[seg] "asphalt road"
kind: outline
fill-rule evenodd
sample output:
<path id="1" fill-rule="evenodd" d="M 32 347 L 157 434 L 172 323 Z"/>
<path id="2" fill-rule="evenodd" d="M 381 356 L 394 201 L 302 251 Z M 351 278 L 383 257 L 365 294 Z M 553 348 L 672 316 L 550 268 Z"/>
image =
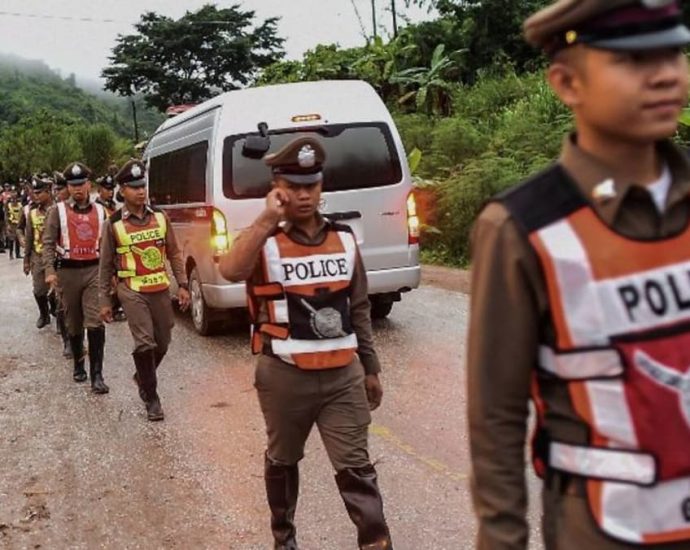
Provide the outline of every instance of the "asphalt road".
<path id="1" fill-rule="evenodd" d="M 132 381 L 131 338 L 125 322 L 108 326 L 104 375 L 112 390 L 108 396 L 96 396 L 71 380 L 71 363 L 61 357 L 59 340 L 53 328 L 35 329 L 36 312 L 29 279 L 22 275 L 20 262 L 0 257 L 0 548 L 226 549 L 249 550 L 272 548 L 262 477 L 264 427 L 253 387 L 253 361 L 244 329 L 207 339 L 196 335 L 188 318 L 178 314 L 170 352 L 160 369 L 160 392 L 167 419 L 162 423 L 148 423 Z M 468 299 L 464 294 L 424 285 L 395 306 L 390 318 L 375 325 L 376 346 L 383 363 L 384 403 L 374 415 L 370 441 L 372 459 L 376 462 L 396 550 L 455 550 L 472 548 L 476 527 L 470 504 L 468 485 L 469 468 L 465 412 L 466 392 L 463 362 Z M 302 484 L 297 516 L 298 535 L 302 550 L 347 550 L 356 548 L 355 533 L 342 504 L 317 431 L 313 431 L 301 469 Z M 538 549 L 538 499 L 532 498 L 533 547 Z"/>

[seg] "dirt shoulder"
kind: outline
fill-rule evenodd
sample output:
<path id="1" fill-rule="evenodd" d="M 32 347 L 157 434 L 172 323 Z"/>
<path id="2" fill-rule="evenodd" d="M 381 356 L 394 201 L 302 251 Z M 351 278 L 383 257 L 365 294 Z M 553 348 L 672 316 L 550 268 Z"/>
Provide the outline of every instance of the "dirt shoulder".
<path id="1" fill-rule="evenodd" d="M 461 269 L 432 265 L 422 265 L 422 284 L 436 287 L 455 292 L 469 294 L 470 290 L 470 271 Z"/>

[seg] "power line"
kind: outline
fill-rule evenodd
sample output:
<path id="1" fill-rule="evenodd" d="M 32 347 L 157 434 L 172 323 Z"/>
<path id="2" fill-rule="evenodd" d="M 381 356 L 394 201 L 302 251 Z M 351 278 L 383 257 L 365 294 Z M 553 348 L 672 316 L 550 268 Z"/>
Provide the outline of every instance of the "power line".
<path id="1" fill-rule="evenodd" d="M 71 21 L 93 23 L 115 23 L 119 24 L 124 23 L 131 23 L 131 21 L 127 21 L 105 18 L 79 17 L 42 14 L 23 13 L 17 12 L 0 11 L 0 16 L 11 17 L 34 19 L 59 20 L 66 21 Z"/>

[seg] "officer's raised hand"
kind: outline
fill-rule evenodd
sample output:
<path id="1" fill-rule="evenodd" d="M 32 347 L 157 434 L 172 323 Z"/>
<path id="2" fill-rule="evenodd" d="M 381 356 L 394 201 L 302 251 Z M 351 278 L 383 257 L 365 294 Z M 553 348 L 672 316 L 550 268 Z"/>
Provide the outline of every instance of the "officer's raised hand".
<path id="1" fill-rule="evenodd" d="M 29 275 L 31 271 L 30 262 L 26 260 L 29 258 L 26 256 L 25 255 L 25 260 L 23 264 L 23 271 L 26 276 L 28 276 Z"/>
<path id="2" fill-rule="evenodd" d="M 367 396 L 369 402 L 370 410 L 375 410 L 380 406 L 383 395 L 383 389 L 381 383 L 377 374 L 369 374 L 365 376 L 365 385 Z"/>
<path id="3" fill-rule="evenodd" d="M 277 187 L 276 187 L 266 196 L 266 212 L 271 215 L 272 218 L 275 218 L 276 223 L 284 219 L 286 211 L 286 205 L 290 202 L 290 198 L 285 190 Z"/>
<path id="4" fill-rule="evenodd" d="M 99 313 L 101 320 L 105 322 L 105 323 L 109 323 L 113 322 L 113 310 L 111 306 L 102 306 L 100 309 L 100 313 Z"/>

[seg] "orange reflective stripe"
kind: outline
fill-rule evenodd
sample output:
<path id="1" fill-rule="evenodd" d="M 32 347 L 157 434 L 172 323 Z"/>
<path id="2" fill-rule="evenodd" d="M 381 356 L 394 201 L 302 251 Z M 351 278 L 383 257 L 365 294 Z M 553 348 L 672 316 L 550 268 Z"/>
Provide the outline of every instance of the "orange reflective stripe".
<path id="1" fill-rule="evenodd" d="M 266 334 L 274 338 L 277 338 L 283 340 L 289 338 L 289 328 L 280 326 L 272 324 L 265 323 L 260 325 L 259 332 Z"/>
<path id="2" fill-rule="evenodd" d="M 263 346 L 263 340 L 261 334 L 258 330 L 254 330 L 252 334 L 251 341 L 251 345 L 252 353 L 255 354 L 261 353 Z"/>
<path id="3" fill-rule="evenodd" d="M 283 286 L 279 283 L 267 283 L 269 284 L 256 285 L 252 286 L 249 291 L 253 296 L 263 298 L 280 298 L 284 297 L 284 291 Z"/>
<path id="4" fill-rule="evenodd" d="M 603 224 L 591 209 L 585 208 L 570 216 L 568 220 L 582 243 L 590 260 L 593 277 L 597 280 L 621 277 L 657 269 L 687 261 L 690 248 L 690 231 L 684 231 L 678 236 L 660 241 L 638 241 L 630 239 L 616 233 Z M 616 256 L 625 258 L 624 262 L 613 263 L 610 258 L 610 250 L 616 250 Z"/>
<path id="5" fill-rule="evenodd" d="M 298 367 L 305 370 L 320 370 L 338 368 L 345 366 L 351 363 L 355 356 L 355 349 L 344 349 L 342 350 L 335 350 L 326 352 L 293 354 L 292 358 Z"/>

